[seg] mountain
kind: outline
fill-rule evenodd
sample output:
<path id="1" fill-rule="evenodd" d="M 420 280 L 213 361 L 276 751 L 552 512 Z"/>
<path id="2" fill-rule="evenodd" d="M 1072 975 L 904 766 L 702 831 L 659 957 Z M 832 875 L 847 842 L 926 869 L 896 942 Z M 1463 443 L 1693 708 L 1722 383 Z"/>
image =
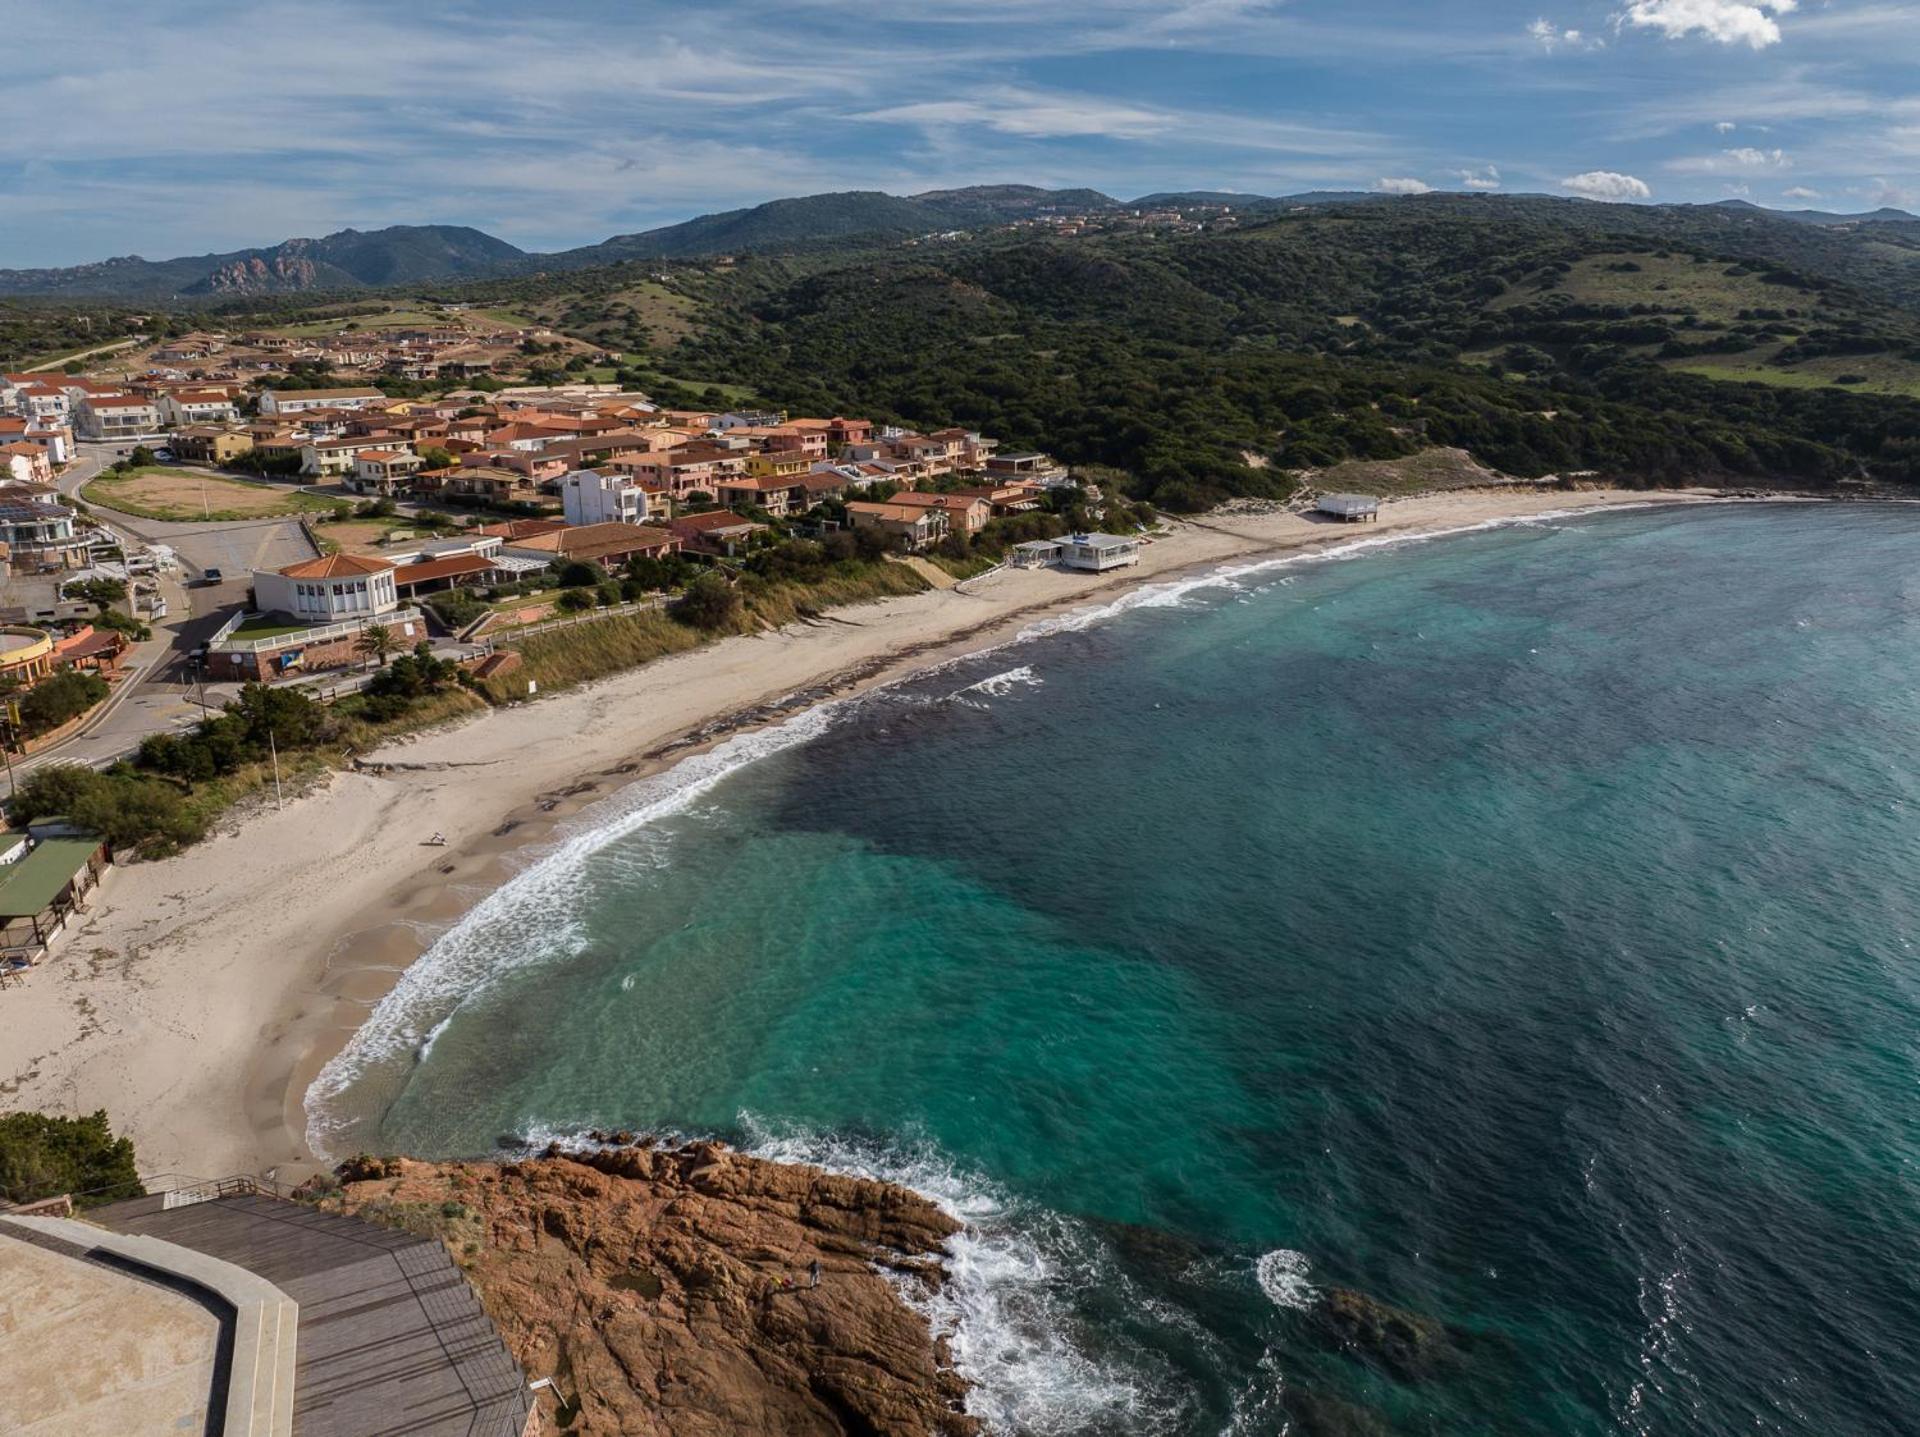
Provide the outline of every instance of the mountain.
<path id="1" fill-rule="evenodd" d="M 1116 209 L 1119 202 L 1097 191 L 1084 189 L 1053 191 L 1028 186 L 1006 185 L 931 191 L 905 198 L 874 191 L 852 191 L 776 200 L 752 207 L 702 216 L 675 225 L 614 237 L 602 243 L 540 257 L 542 268 L 573 269 L 637 259 L 674 259 L 818 244 L 861 237 L 903 237 L 1007 222 L 1046 212 L 1080 212 Z"/>
<path id="2" fill-rule="evenodd" d="M 373 231 L 343 230 L 318 239 L 292 239 L 270 247 L 157 261 L 131 256 L 62 269 L 0 270 L 0 298 L 34 296 L 138 302 L 316 292 L 572 271 L 628 261 L 696 259 L 734 253 L 814 250 L 859 242 L 887 243 L 921 235 L 984 229 L 1054 214 L 1096 214 L 1124 209 L 1227 205 L 1259 219 L 1336 207 L 1371 211 L 1402 205 L 1414 212 L 1511 214 L 1526 206 L 1552 210 L 1566 226 L 1656 232 L 1679 226 L 1687 239 L 1774 233 L 1770 256 L 1794 262 L 1804 248 L 1782 235 L 1828 232 L 1841 237 L 1873 224 L 1881 235 L 1920 220 L 1889 207 L 1861 215 L 1769 210 L 1738 200 L 1702 205 L 1608 206 L 1564 197 L 1438 193 L 1403 198 L 1362 191 L 1318 191 L 1276 197 L 1207 190 L 1155 192 L 1124 203 L 1097 190 L 985 185 L 897 196 L 875 191 L 852 191 L 779 199 L 548 254 L 531 254 L 473 228 L 454 226 L 397 226 Z M 1871 286 L 1877 260 L 1843 265 L 1846 280 Z"/>
<path id="3" fill-rule="evenodd" d="M 374 231 L 345 230 L 317 239 L 290 239 L 275 246 L 158 261 L 129 256 L 62 269 L 0 270 L 0 296 L 61 296 L 141 301 L 181 297 L 249 296 L 448 280 L 497 273 L 526 259 L 520 249 L 468 226 L 394 226 Z"/>
<path id="4" fill-rule="evenodd" d="M 1768 218 L 1823 226 L 1917 222 L 1920 217 L 1898 208 L 1886 207 L 1863 213 L 1843 213 L 1812 210 L 1772 210 L 1738 198 L 1716 202 L 1711 208 L 1739 211 L 1749 211 Z"/>

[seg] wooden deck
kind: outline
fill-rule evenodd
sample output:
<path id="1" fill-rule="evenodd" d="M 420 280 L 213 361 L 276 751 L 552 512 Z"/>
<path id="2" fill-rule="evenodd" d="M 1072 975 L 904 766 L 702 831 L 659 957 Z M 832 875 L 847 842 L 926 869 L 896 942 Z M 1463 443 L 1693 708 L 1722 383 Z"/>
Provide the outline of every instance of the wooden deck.
<path id="1" fill-rule="evenodd" d="M 439 1243 L 265 1195 L 245 1195 L 167 1208 L 152 1198 L 101 1208 L 88 1216 L 115 1231 L 150 1236 L 231 1262 L 269 1280 L 300 1306 L 292 1430 L 296 1437 L 519 1437 L 532 1406 L 525 1381 L 473 1291 Z"/>

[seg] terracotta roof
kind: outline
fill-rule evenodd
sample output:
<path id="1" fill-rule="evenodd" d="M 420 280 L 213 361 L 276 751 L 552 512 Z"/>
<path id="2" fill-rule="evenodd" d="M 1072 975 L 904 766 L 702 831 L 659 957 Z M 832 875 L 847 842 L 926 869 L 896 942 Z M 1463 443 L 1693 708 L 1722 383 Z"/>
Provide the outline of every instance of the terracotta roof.
<path id="1" fill-rule="evenodd" d="M 278 571 L 282 577 L 298 580 L 323 579 L 371 575 L 392 570 L 394 566 L 387 561 L 344 554 L 336 554 L 287 566 Z"/>
<path id="2" fill-rule="evenodd" d="M 716 511 L 676 518 L 669 521 L 669 527 L 675 534 L 684 536 L 718 532 L 737 529 L 752 530 L 761 529 L 765 526 L 728 511 Z"/>
<path id="3" fill-rule="evenodd" d="M 588 560 L 606 556 L 632 553 L 643 549 L 673 544 L 675 535 L 666 530 L 614 522 L 576 526 L 561 526 L 557 531 L 518 541 L 519 547 L 538 552 L 551 552 L 558 557 Z"/>
<path id="4" fill-rule="evenodd" d="M 444 578 L 489 572 L 495 567 L 492 560 L 476 555 L 457 555 L 445 558 L 423 561 L 398 567 L 395 571 L 395 584 L 404 585 Z"/>
<path id="5" fill-rule="evenodd" d="M 498 537 L 511 542 L 548 534 L 568 527 L 563 521 L 547 519 L 519 519 L 484 526 L 475 531 L 482 535 Z"/>

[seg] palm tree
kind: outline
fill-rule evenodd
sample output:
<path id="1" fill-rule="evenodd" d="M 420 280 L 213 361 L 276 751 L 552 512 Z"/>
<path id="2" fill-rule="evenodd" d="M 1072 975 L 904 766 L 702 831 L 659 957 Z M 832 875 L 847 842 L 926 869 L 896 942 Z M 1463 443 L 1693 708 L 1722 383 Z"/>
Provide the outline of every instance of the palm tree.
<path id="1" fill-rule="evenodd" d="M 364 629 L 355 644 L 356 651 L 370 657 L 376 665 L 384 665 L 388 656 L 397 646 L 397 641 L 392 630 L 385 625 L 371 624 Z"/>

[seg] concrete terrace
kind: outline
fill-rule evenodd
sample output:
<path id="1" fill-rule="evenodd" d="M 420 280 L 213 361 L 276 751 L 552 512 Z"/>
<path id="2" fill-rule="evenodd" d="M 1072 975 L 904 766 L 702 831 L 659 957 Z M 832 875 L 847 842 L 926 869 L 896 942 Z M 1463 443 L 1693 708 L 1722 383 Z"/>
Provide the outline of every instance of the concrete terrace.
<path id="1" fill-rule="evenodd" d="M 44 1437 L 94 1431 L 217 1433 L 255 1437 L 521 1437 L 534 1408 L 523 1377 L 470 1287 L 440 1243 L 227 1184 L 113 1204 L 88 1213 L 88 1221 L 17 1215 L 0 1218 L 0 1430 Z M 147 1404 L 132 1425 L 112 1420 L 126 1394 L 150 1390 L 167 1398 L 167 1423 Z M 73 1383 L 75 1343 L 86 1346 L 89 1383 Z M 39 1249 L 32 1274 L 16 1276 L 15 1254 Z M 102 1405 L 103 1423 L 70 1409 L 77 1398 Z M 60 1390 L 29 1380 L 36 1370 L 59 1374 Z M 143 1298 L 116 1301 L 108 1285 Z"/>

